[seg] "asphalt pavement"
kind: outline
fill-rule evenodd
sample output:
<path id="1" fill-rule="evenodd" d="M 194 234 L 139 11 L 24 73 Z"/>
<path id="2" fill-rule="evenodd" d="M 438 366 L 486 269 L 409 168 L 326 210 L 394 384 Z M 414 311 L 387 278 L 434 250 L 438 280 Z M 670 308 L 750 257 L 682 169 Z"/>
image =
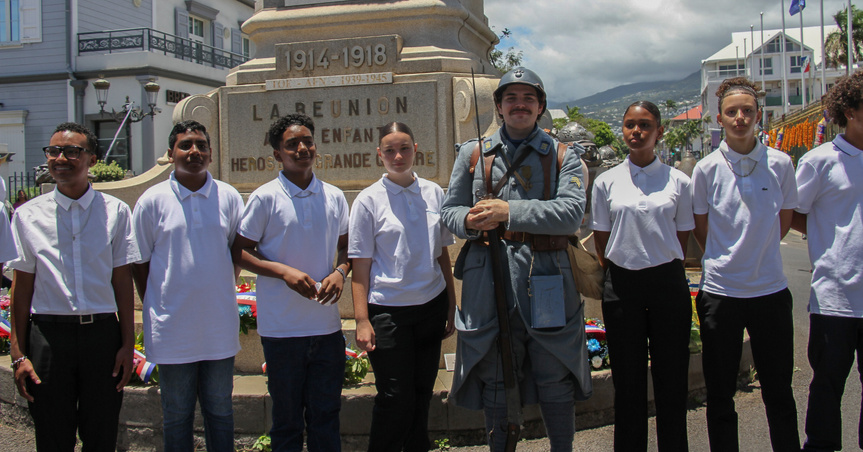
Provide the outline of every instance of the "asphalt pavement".
<path id="1" fill-rule="evenodd" d="M 798 430 L 802 443 L 805 439 L 804 427 L 809 385 L 812 374 L 806 355 L 809 325 L 807 309 L 809 294 L 810 268 L 806 242 L 798 233 L 791 231 L 784 241 L 781 248 L 784 268 L 794 300 L 795 346 L 795 368 L 793 386 L 798 412 Z M 770 450 L 769 433 L 761 397 L 760 385 L 757 380 L 737 392 L 735 399 L 739 420 L 740 451 L 762 452 Z M 857 426 L 860 414 L 861 388 L 859 371 L 854 366 L 848 380 L 842 408 L 843 416 L 843 444 L 846 450 L 857 450 Z M 7 421 L 8 412 L 0 416 L 0 450 L 11 452 L 29 452 L 35 450 L 32 430 L 18 422 L 11 424 Z M 603 452 L 612 450 L 614 425 L 576 432 L 573 449 L 582 452 Z M 694 400 L 688 415 L 688 428 L 690 451 L 709 451 L 704 404 Z M 548 441 L 543 439 L 521 441 L 517 450 L 526 452 L 545 451 L 549 449 Z M 655 418 L 649 418 L 649 451 L 656 451 Z M 488 450 L 482 446 L 450 448 L 452 451 L 475 452 Z"/>

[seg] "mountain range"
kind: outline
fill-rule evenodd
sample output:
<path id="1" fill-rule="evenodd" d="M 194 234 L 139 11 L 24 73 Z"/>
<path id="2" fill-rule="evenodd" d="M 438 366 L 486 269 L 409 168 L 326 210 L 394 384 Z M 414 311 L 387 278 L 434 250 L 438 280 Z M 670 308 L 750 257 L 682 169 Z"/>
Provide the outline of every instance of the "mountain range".
<path id="1" fill-rule="evenodd" d="M 632 103 L 639 100 L 647 100 L 656 104 L 660 109 L 665 120 L 694 107 L 700 103 L 700 94 L 701 72 L 697 71 L 682 79 L 671 81 L 642 82 L 618 86 L 602 92 L 576 100 L 561 102 L 550 100 L 548 108 L 553 109 L 558 108 L 566 111 L 567 107 L 579 107 L 581 113 L 587 117 L 604 121 L 610 125 L 615 134 L 619 134 L 624 110 Z M 678 107 L 670 114 L 665 108 L 666 100 L 673 100 Z"/>

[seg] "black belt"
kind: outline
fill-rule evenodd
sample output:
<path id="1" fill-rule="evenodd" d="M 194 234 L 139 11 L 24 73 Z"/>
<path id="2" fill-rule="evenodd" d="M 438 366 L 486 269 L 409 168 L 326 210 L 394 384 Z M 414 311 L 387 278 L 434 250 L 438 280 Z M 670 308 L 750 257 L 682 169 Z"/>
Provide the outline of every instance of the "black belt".
<path id="1" fill-rule="evenodd" d="M 98 313 L 100 314 L 76 315 L 60 315 L 38 314 L 31 314 L 31 321 L 36 322 L 71 323 L 80 324 L 90 324 L 96 321 L 104 320 L 112 318 L 116 319 L 116 313 Z"/>

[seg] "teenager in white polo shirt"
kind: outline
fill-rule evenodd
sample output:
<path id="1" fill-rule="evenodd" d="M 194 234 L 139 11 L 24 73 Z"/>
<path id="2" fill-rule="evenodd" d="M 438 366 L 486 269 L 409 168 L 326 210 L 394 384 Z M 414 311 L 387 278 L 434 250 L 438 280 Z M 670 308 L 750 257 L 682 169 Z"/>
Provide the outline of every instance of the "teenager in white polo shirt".
<path id="1" fill-rule="evenodd" d="M 833 451 L 842 449 L 842 416 L 841 405 L 844 388 L 856 353 L 859 361 L 863 352 L 861 333 L 863 329 L 863 205 L 863 109 L 863 71 L 859 70 L 851 76 L 840 79 L 824 98 L 824 108 L 834 124 L 845 128 L 845 133 L 837 136 L 834 140 L 804 154 L 799 161 L 796 175 L 800 204 L 794 214 L 793 227 L 807 235 L 809 252 L 813 270 L 809 303 L 810 321 L 808 356 L 813 372 L 806 419 L 804 451 Z M 863 449 L 863 436 L 858 436 L 858 445 Z"/>
<path id="2" fill-rule="evenodd" d="M 602 308 L 606 328 L 615 394 L 615 450 L 647 451 L 648 432 L 647 427 L 648 403 L 647 371 L 649 353 L 656 404 L 658 446 L 663 450 L 688 451 L 686 416 L 688 388 L 689 341 L 692 315 L 691 298 L 683 265 L 689 235 L 694 226 L 689 178 L 682 172 L 662 163 L 653 152 L 663 133 L 660 112 L 656 104 L 639 100 L 628 107 L 623 118 L 623 136 L 630 153 L 623 163 L 598 176 L 593 186 L 592 223 L 597 255 L 606 271 Z"/>
<path id="3" fill-rule="evenodd" d="M 249 197 L 232 250 L 235 263 L 259 275 L 257 286 L 258 328 L 267 362 L 268 388 L 273 401 L 271 435 L 273 451 L 300 451 L 303 447 L 303 432 L 307 432 L 308 451 L 340 451 L 339 417 L 345 357 L 345 347 L 337 305 L 350 265 L 347 258 L 348 236 L 348 205 L 341 190 L 316 178 L 313 172 L 316 156 L 313 120 L 304 114 L 292 114 L 281 118 L 272 125 L 268 134 L 274 157 L 284 167 L 276 179 L 259 187 Z"/>
<path id="4" fill-rule="evenodd" d="M 353 267 L 352 286 L 358 346 L 368 352 L 374 369 L 378 394 L 375 399 L 368 451 L 427 451 L 431 445 L 428 435 L 428 411 L 439 364 L 441 340 L 454 332 L 455 294 L 447 245 L 454 244 L 454 237 L 440 222 L 440 208 L 444 195 L 440 186 L 417 176 L 411 169 L 418 148 L 411 129 L 403 123 L 393 122 L 381 128 L 378 153 L 387 171 L 380 180 L 360 193 L 353 204 L 350 217 L 349 252 Z"/>
<path id="5" fill-rule="evenodd" d="M 779 247 L 790 226 L 793 209 L 797 206 L 797 193 L 792 162 L 788 155 L 767 147 L 756 139 L 755 129 L 761 117 L 757 99 L 757 86 L 744 77 L 725 80 L 715 94 L 719 97 L 717 121 L 724 129 L 726 137 L 717 150 L 704 157 L 695 167 L 692 178 L 695 237 L 704 250 L 702 285 L 696 301 L 703 344 L 703 364 L 707 394 L 707 419 L 711 451 L 738 451 L 738 422 L 733 399 L 736 389 L 744 328 L 749 333 L 753 355 L 761 386 L 774 451 L 800 450 L 796 408 L 791 386 L 794 365 L 793 344 L 792 299 L 783 270 Z"/>
<path id="6" fill-rule="evenodd" d="M 168 179 L 150 188 L 138 199 L 133 214 L 133 224 L 142 260 L 133 266 L 133 273 L 143 305 L 144 342 L 148 360 L 160 365 L 160 388 L 163 417 L 163 442 L 165 451 L 189 451 L 194 448 L 193 435 L 196 400 L 200 403 L 208 451 L 234 451 L 232 400 L 234 357 L 240 348 L 238 338 L 239 321 L 235 284 L 236 276 L 230 253 L 230 246 L 235 236 L 243 206 L 241 195 L 229 184 L 215 180 L 208 171 L 212 156 L 209 136 L 204 126 L 196 121 L 185 121 L 175 125 L 170 133 L 168 155 L 175 168 Z"/>
<path id="7" fill-rule="evenodd" d="M 35 428 L 37 451 L 72 451 L 79 437 L 85 451 L 115 451 L 119 416 L 125 386 L 131 376 L 134 346 L 133 291 L 130 264 L 140 259 L 130 223 L 131 212 L 128 206 L 117 198 L 95 191 L 88 181 L 88 171 L 98 159 L 98 140 L 90 130 L 76 123 L 64 123 L 57 126 L 44 150 L 49 171 L 57 184 L 54 191 L 40 196 L 20 207 L 14 216 L 12 226 L 19 257 L 8 264 L 14 271 L 11 305 L 12 330 L 10 355 L 19 394 L 27 400 Z"/>

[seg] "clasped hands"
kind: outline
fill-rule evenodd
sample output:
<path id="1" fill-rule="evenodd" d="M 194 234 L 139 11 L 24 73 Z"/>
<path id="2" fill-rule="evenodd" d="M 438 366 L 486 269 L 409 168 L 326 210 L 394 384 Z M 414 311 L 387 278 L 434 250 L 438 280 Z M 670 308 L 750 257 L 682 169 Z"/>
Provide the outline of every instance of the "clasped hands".
<path id="1" fill-rule="evenodd" d="M 509 207 L 508 202 L 500 199 L 483 199 L 476 203 L 469 211 L 465 219 L 465 225 L 467 229 L 486 231 L 497 228 L 501 223 L 505 223 L 509 221 Z"/>

